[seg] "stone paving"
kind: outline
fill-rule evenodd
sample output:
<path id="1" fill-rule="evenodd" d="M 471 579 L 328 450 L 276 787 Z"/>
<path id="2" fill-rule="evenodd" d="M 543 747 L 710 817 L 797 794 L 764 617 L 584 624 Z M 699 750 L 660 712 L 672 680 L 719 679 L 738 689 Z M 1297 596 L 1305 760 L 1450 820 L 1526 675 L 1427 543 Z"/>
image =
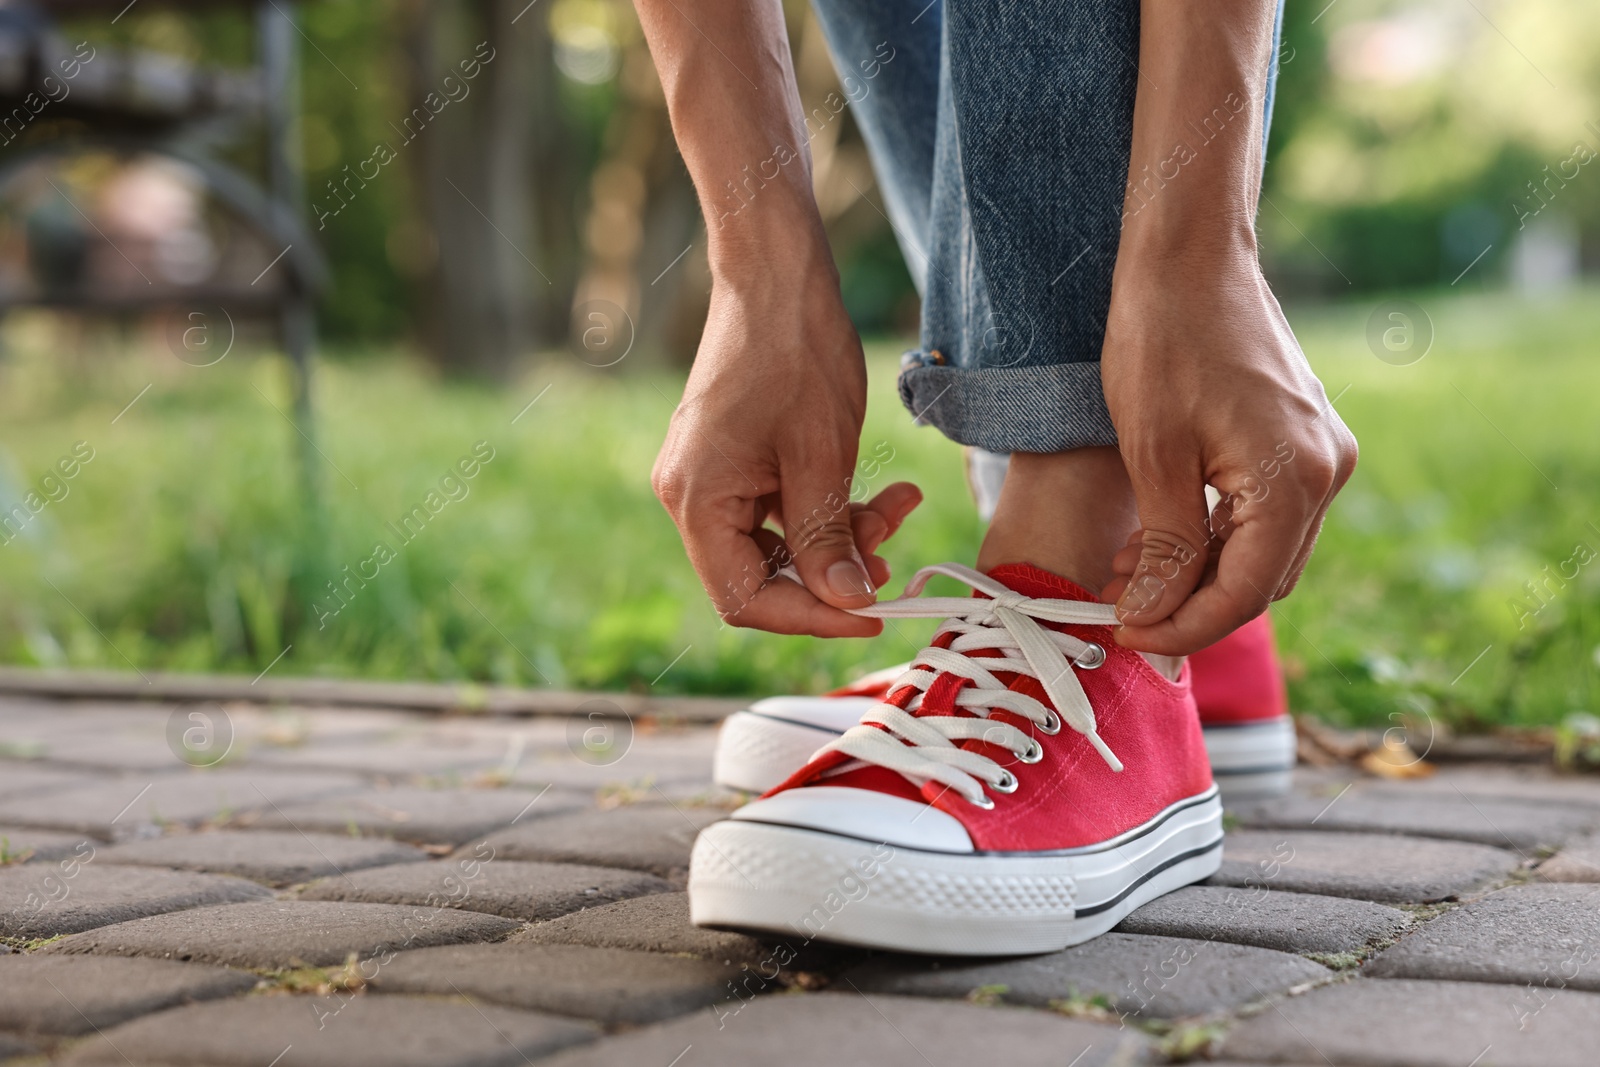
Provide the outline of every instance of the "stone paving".
<path id="1" fill-rule="evenodd" d="M 694 835 L 740 802 L 709 784 L 714 727 L 638 719 L 596 748 L 589 718 L 453 715 L 344 707 L 163 704 L 0 698 L 0 1063 L 175 1067 L 644 1065 L 1041 1063 L 1066 1067 L 1184 1062 L 1290 1067 L 1555 1067 L 1600 1064 L 1600 782 L 1522 766 L 1460 763 L 1418 781 L 1385 781 L 1336 770 L 1301 773 L 1293 797 L 1232 810 L 1223 868 L 1213 880 L 1150 903 L 1106 937 L 1055 954 L 1013 959 L 933 959 L 693 928 L 683 887 Z M 190 745 L 197 722 L 227 739 Z"/>

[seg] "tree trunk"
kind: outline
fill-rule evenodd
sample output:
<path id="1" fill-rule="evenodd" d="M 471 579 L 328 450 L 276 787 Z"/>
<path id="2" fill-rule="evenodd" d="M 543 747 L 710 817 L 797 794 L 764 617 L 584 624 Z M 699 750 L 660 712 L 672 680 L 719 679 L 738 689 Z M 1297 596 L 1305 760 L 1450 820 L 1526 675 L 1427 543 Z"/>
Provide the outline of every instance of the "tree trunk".
<path id="1" fill-rule="evenodd" d="M 526 12 L 526 0 L 425 0 L 415 11 L 410 38 L 410 120 L 398 131 L 415 158 L 411 164 L 437 255 L 420 291 L 424 344 L 431 358 L 446 370 L 493 379 L 506 379 L 517 360 L 534 350 L 540 299 L 554 284 L 537 237 L 533 162 L 535 86 L 540 75 L 548 76 L 551 54 L 541 11 Z M 476 64 L 476 77 L 464 76 Z"/>

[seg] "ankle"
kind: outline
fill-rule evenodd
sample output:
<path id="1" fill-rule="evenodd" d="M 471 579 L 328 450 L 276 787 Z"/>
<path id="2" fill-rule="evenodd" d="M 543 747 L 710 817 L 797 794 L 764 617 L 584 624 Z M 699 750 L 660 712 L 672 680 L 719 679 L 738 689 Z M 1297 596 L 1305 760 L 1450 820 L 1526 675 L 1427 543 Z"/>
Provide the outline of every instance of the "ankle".
<path id="1" fill-rule="evenodd" d="M 1153 653 L 1141 653 L 1154 669 L 1169 681 L 1177 681 L 1187 657 L 1180 656 L 1170 656 Z"/>
<path id="2" fill-rule="evenodd" d="M 1096 593 L 1112 580 L 1111 559 L 1138 527 L 1137 511 L 1130 482 L 1119 453 L 1112 447 L 1094 447 L 1053 454 L 1017 453 L 1012 456 L 994 518 L 978 555 L 977 567 L 984 572 L 1006 563 L 1028 563 L 1073 581 Z"/>

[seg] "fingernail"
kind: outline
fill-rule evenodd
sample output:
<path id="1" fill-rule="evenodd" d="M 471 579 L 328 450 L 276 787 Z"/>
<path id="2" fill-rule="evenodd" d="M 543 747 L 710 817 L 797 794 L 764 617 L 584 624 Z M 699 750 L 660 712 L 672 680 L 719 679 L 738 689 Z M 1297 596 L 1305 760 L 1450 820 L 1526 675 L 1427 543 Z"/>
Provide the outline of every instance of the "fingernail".
<path id="1" fill-rule="evenodd" d="M 840 560 L 830 566 L 826 572 L 826 580 L 832 592 L 839 597 L 850 597 L 870 594 L 874 591 L 870 581 L 865 574 L 854 562 L 847 560 Z"/>

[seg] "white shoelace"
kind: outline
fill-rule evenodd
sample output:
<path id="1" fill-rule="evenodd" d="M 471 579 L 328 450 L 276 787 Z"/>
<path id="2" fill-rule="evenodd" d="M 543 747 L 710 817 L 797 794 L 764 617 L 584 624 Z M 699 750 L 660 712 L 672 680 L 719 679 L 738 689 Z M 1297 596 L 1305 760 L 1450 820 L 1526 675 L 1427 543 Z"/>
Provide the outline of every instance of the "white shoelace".
<path id="1" fill-rule="evenodd" d="M 999 708 L 1029 720 L 1046 736 L 1058 733 L 1063 722 L 1084 736 L 1112 769 L 1120 772 L 1122 764 L 1098 734 L 1094 712 L 1074 668 L 1093 669 L 1106 660 L 1103 647 L 1041 626 L 1037 620 L 1084 625 L 1116 625 L 1114 605 L 1024 596 L 970 567 L 944 563 L 918 570 L 902 597 L 851 611 L 858 615 L 881 618 L 947 618 L 934 637 L 956 633 L 948 648 L 925 647 L 888 691 L 892 694 L 910 685 L 918 691 L 905 710 L 887 703 L 874 704 L 856 725 L 816 754 L 838 750 L 860 761 L 897 772 L 915 785 L 937 780 L 981 809 L 994 806 L 983 786 L 1006 794 L 1018 787 L 1014 774 L 991 758 L 956 746 L 959 740 L 979 740 L 1009 750 L 1021 764 L 1037 763 L 1044 753 L 1036 741 L 1017 727 L 987 717 Z M 975 683 L 961 688 L 953 703 L 971 716 L 914 716 L 928 688 L 939 674 L 958 675 Z M 959 580 L 991 598 L 917 596 L 935 573 Z M 1029 695 L 1008 690 L 994 675 L 995 670 L 1025 675 L 1038 679 L 1056 711 Z M 976 658 L 962 653 L 983 649 L 1000 650 L 1001 656 Z"/>

